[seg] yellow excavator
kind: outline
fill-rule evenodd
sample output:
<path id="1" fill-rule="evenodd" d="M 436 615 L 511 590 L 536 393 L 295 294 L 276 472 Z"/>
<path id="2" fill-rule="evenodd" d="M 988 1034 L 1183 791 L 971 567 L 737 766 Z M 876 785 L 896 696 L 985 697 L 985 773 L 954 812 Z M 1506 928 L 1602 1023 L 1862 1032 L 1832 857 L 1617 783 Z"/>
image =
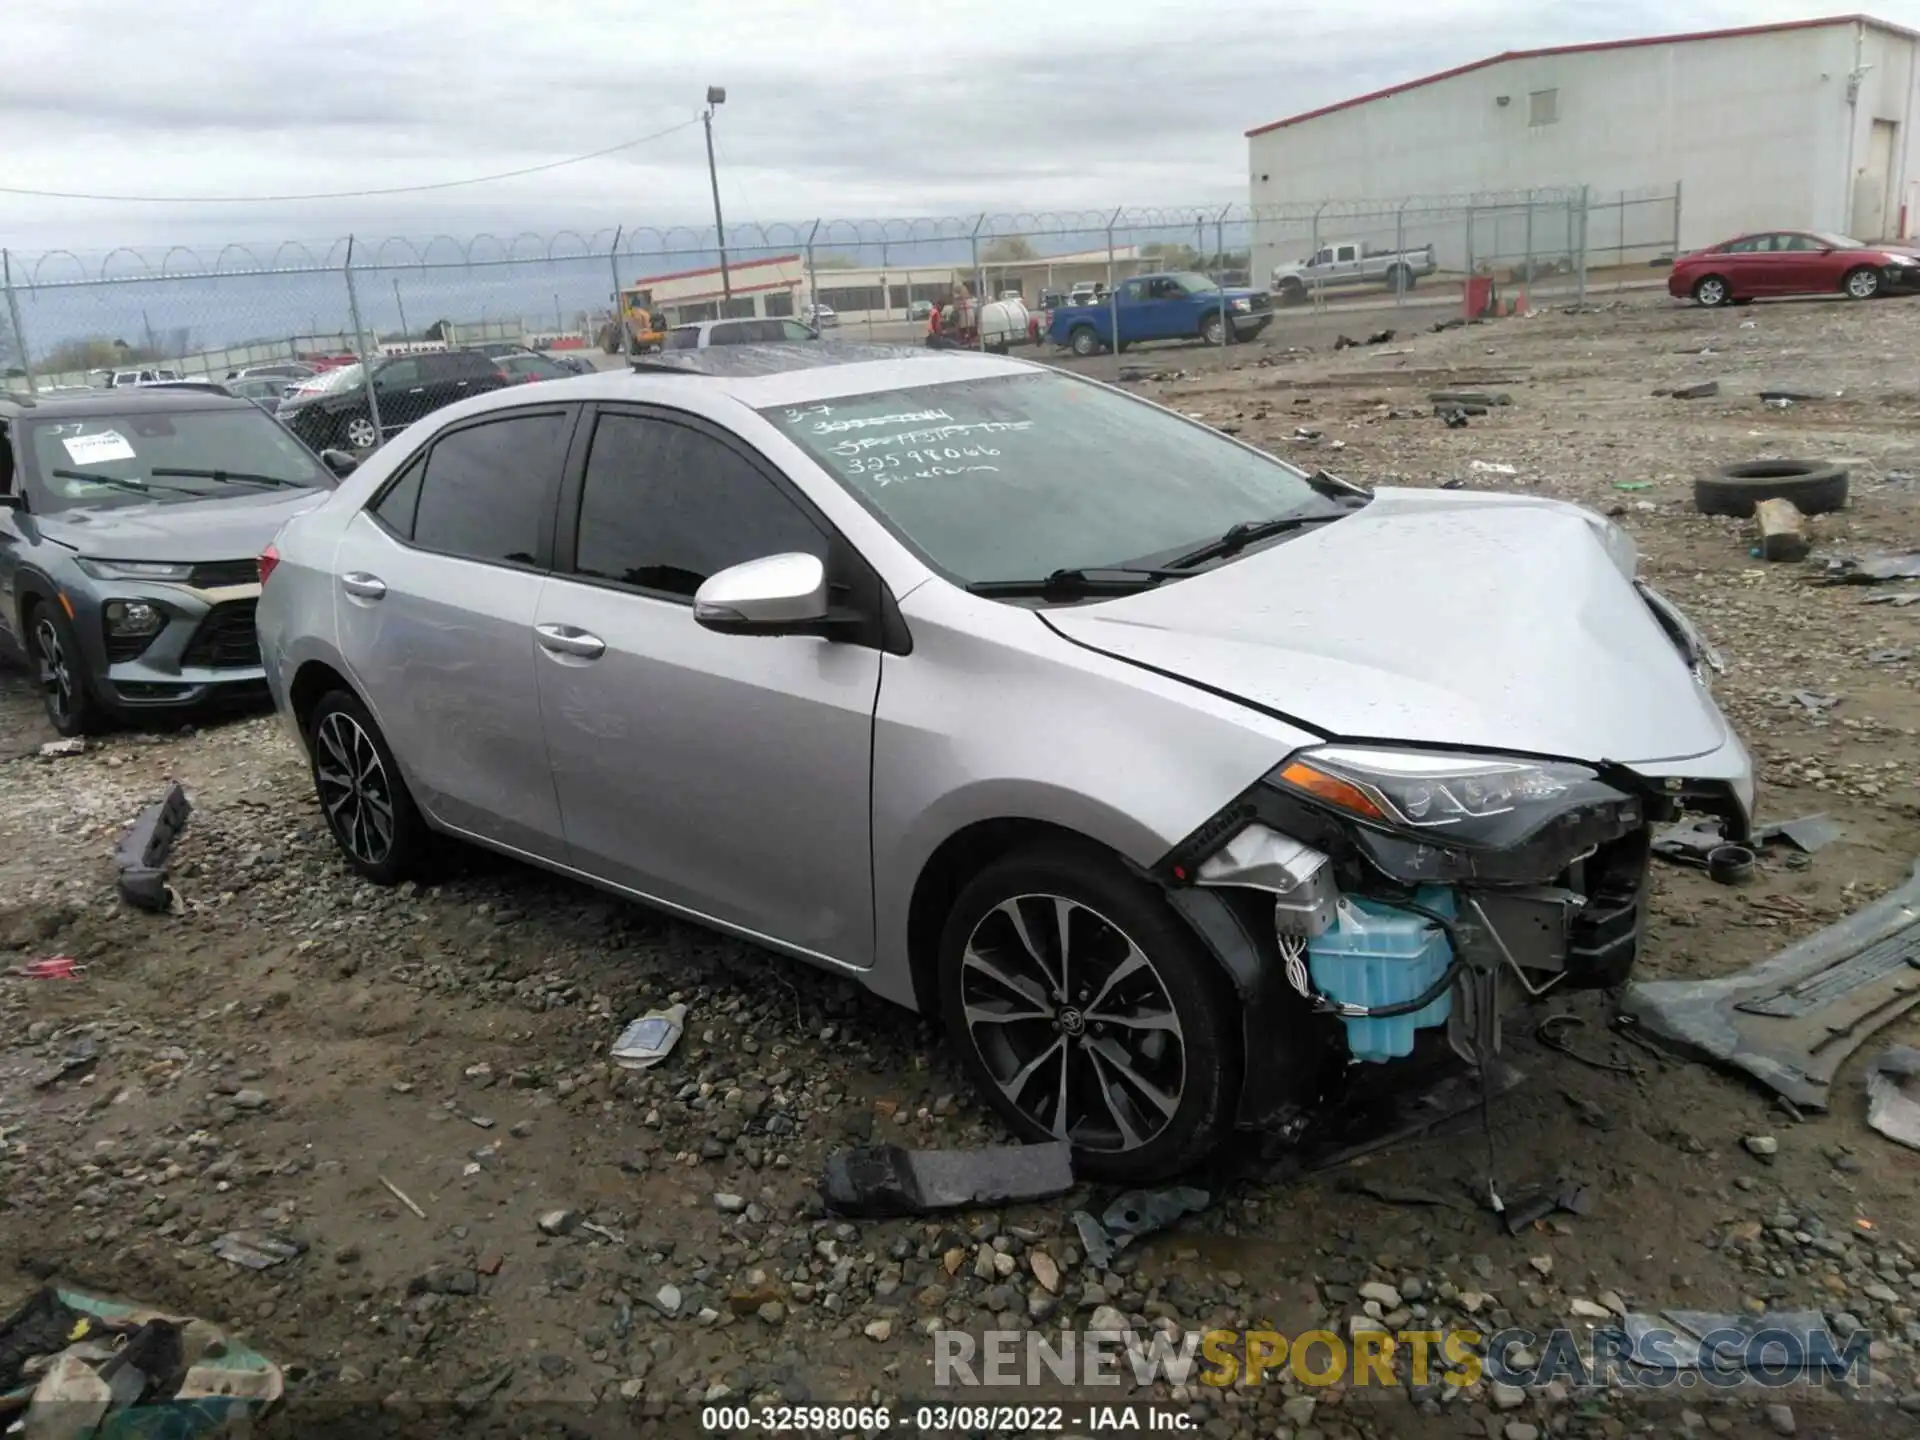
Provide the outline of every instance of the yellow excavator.
<path id="1" fill-rule="evenodd" d="M 621 291 L 621 303 L 633 355 L 660 350 L 664 342 L 664 326 L 655 308 L 651 288 L 635 287 Z M 599 338 L 604 353 L 615 354 L 622 351 L 622 341 L 618 322 L 610 321 L 602 328 Z"/>

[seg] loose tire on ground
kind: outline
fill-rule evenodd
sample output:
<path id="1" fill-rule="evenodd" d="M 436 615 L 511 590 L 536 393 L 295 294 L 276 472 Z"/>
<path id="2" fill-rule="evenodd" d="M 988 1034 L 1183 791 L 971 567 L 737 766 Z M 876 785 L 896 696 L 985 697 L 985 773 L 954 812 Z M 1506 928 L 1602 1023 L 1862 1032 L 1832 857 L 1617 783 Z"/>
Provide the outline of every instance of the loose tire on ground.
<path id="1" fill-rule="evenodd" d="M 962 890 L 945 923 L 938 955 L 940 1006 L 951 1044 L 982 1096 L 1021 1137 L 1038 1142 L 1056 1138 L 1050 1121 L 1056 1116 L 1059 1073 L 1046 1058 L 1029 1070 L 1029 1061 L 1058 1044 L 1060 1057 L 1073 1059 L 1069 1123 L 1077 1175 L 1141 1184 L 1179 1175 L 1212 1151 L 1230 1128 L 1244 1058 L 1231 987 L 1219 966 L 1156 889 L 1095 850 L 1049 844 L 1016 852 L 986 867 Z M 1070 912 L 1066 999 L 1052 992 L 1061 904 Z M 1102 990 L 1129 952 L 1129 940 L 1148 964 Z M 1160 1101 L 1172 1097 L 1171 1113 L 1131 1086 L 1137 1078 L 1159 1086 Z M 1015 903 L 1039 955 L 1022 945 L 1008 906 Z M 1027 1070 L 1022 1107 L 1002 1088 Z M 1006 989 L 979 961 L 1022 982 L 1018 992 Z M 1123 1097 L 1110 1104 L 1100 1077 L 1110 1078 Z M 982 1022 L 996 1007 L 1012 1019 Z M 1125 1012 L 1127 1024 L 1102 1019 Z M 1128 1128 L 1140 1143 L 1126 1143 Z"/>
<path id="2" fill-rule="evenodd" d="M 1714 474 L 1701 477 L 1695 482 L 1695 505 L 1700 514 L 1751 517 L 1758 501 L 1777 498 L 1790 500 L 1801 513 L 1811 515 L 1844 509 L 1848 494 L 1848 471 L 1842 467 L 1801 460 L 1767 460 L 1727 465 Z"/>

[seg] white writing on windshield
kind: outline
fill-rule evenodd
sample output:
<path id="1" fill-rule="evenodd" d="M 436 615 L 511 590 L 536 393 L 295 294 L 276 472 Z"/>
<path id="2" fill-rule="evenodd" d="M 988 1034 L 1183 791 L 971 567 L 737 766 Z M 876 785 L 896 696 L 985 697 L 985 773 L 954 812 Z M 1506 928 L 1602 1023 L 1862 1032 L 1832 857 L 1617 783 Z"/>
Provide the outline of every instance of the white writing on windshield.
<path id="1" fill-rule="evenodd" d="M 830 447 L 830 453 L 844 458 L 858 455 L 870 449 L 902 445 L 913 446 L 941 442 L 969 434 L 1021 433 L 1031 429 L 1033 421 L 1024 420 L 1009 422 L 967 422 L 899 432 L 889 435 L 845 438 Z"/>
<path id="2" fill-rule="evenodd" d="M 943 410 L 926 410 L 898 414 L 819 421 L 811 427 L 814 434 L 836 434 L 857 429 L 867 429 L 896 425 L 915 425 L 938 421 L 949 421 L 953 418 Z"/>

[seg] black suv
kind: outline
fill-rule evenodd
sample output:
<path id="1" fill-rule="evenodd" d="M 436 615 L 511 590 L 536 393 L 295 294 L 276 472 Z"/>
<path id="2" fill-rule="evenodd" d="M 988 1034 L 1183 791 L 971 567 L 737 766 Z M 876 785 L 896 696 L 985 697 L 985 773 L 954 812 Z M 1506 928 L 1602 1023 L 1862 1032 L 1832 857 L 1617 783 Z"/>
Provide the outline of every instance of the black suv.
<path id="1" fill-rule="evenodd" d="M 369 405 L 364 367 L 358 363 L 323 372 L 290 391 L 276 411 L 277 418 L 313 449 L 340 448 L 363 453 L 430 412 L 468 397 L 506 386 L 511 381 L 490 356 L 475 350 L 447 350 L 384 358 L 374 362 L 372 374 L 379 419 L 377 431 Z"/>

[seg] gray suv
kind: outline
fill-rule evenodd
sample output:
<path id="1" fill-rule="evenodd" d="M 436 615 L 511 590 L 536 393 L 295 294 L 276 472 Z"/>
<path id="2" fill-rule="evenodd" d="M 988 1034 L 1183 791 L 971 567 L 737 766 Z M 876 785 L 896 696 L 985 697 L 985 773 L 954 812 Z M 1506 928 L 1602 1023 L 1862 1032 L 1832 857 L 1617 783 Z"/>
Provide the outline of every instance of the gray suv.
<path id="1" fill-rule="evenodd" d="M 1141 1181 L 1190 1166 L 1234 1128 L 1297 1123 L 1327 1077 L 1438 1047 L 1483 1062 L 1499 1048 L 1499 1011 L 1527 994 L 1619 984 L 1642 944 L 1651 826 L 1688 808 L 1720 813 L 1736 837 L 1750 832 L 1752 768 L 1707 688 L 1716 659 L 1684 615 L 1636 580 L 1632 541 L 1595 513 L 1526 495 L 1361 488 L 1289 465 L 1176 413 L 1071 373 L 979 354 L 823 344 L 714 347 L 638 369 L 506 391 L 439 411 L 285 529 L 266 556 L 258 620 L 269 687 L 309 759 L 321 807 L 351 867 L 386 884 L 420 863 L 436 833 L 464 837 L 835 970 L 943 1022 L 961 1063 L 1022 1137 L 1069 1141 L 1082 1174 Z"/>
<path id="2" fill-rule="evenodd" d="M 252 611 L 258 592 L 258 553 L 286 520 L 319 502 L 354 464 L 350 456 L 330 455 L 324 463 L 252 403 L 207 389 L 128 387 L 69 398 L 0 398 L 0 648 L 18 651 L 38 679 L 49 720 L 62 735 L 81 735 L 111 718 L 150 719 L 214 702 L 265 698 Z"/>

